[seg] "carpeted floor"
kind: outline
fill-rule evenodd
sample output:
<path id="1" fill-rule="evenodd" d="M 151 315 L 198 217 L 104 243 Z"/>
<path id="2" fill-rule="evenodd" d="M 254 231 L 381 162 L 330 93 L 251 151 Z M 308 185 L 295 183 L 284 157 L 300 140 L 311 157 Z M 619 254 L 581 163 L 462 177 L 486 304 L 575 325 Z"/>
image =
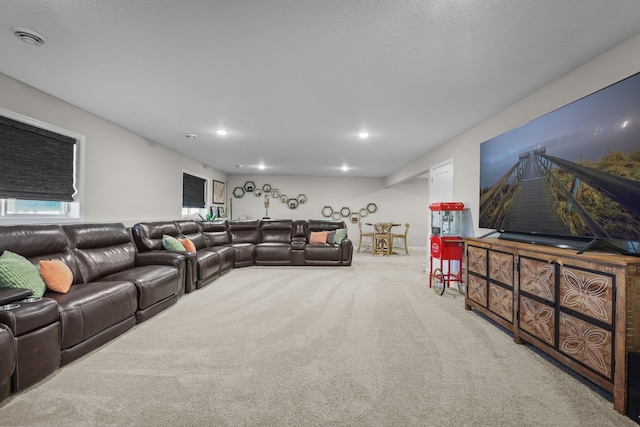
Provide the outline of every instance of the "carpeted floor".
<path id="1" fill-rule="evenodd" d="M 464 310 L 463 296 L 452 288 L 439 298 L 428 286 L 424 252 L 410 256 L 374 257 L 367 254 L 356 254 L 352 267 L 251 267 L 234 270 L 201 290 L 185 295 L 177 304 L 85 357 L 61 369 L 36 386 L 8 398 L 0 407 L 0 425 L 90 426 L 94 425 L 143 426 L 599 426 L 637 426 L 629 419 L 615 412 L 611 401 L 525 346 L 514 344 L 512 337 L 475 312 Z"/>

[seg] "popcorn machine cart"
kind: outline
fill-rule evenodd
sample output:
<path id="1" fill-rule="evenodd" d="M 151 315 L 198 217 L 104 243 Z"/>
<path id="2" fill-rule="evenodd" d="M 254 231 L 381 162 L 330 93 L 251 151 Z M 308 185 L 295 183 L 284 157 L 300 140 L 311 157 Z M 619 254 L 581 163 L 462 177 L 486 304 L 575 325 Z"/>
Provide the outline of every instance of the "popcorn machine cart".
<path id="1" fill-rule="evenodd" d="M 461 293 L 465 293 L 465 286 L 462 275 L 462 265 L 464 244 L 462 237 L 462 211 L 465 204 L 458 202 L 439 202 L 428 205 L 431 212 L 430 263 L 430 285 L 438 295 L 443 295 L 445 287 L 449 287 L 451 282 L 456 282 Z"/>

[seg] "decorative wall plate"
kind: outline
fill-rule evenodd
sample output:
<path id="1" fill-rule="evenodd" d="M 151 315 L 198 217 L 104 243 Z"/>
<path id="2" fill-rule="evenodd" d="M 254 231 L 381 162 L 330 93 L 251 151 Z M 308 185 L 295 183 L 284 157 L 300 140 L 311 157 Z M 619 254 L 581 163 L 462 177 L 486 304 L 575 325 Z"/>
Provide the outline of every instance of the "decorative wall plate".
<path id="1" fill-rule="evenodd" d="M 323 217 L 324 217 L 328 218 L 332 216 L 333 211 L 332 207 L 328 206 L 324 206 L 321 212 Z"/>
<path id="2" fill-rule="evenodd" d="M 346 207 L 342 207 L 344 208 L 341 208 L 340 213 L 342 217 L 349 217 L 351 213 L 351 212 L 350 208 Z"/>
<path id="3" fill-rule="evenodd" d="M 272 189 L 271 192 L 271 196 L 276 199 L 280 198 L 280 191 L 277 189 Z"/>
<path id="4" fill-rule="evenodd" d="M 283 203 L 287 203 L 288 201 L 288 196 L 285 194 L 281 194 L 280 197 L 280 201 Z"/>
<path id="5" fill-rule="evenodd" d="M 298 207 L 299 203 L 297 199 L 293 198 L 289 198 L 287 202 L 289 208 L 291 209 L 295 209 Z"/>
<path id="6" fill-rule="evenodd" d="M 258 197 L 262 197 L 263 193 L 264 192 L 260 189 L 259 188 L 255 189 L 253 193 L 254 193 L 254 196 Z"/>
<path id="7" fill-rule="evenodd" d="M 297 198 L 298 202 L 301 204 L 305 204 L 308 200 L 307 196 L 304 194 L 299 194 Z"/>
<path id="8" fill-rule="evenodd" d="M 360 208 L 359 215 L 361 217 L 366 217 L 368 214 L 369 213 L 367 209 L 366 208 L 362 208 L 361 210 Z"/>
<path id="9" fill-rule="evenodd" d="M 377 205 L 374 203 L 369 203 L 366 208 L 369 213 L 375 213 L 377 210 Z"/>
<path id="10" fill-rule="evenodd" d="M 265 192 L 263 193 L 270 193 L 272 189 L 271 185 L 269 184 L 265 184 L 262 186 L 262 190 Z"/>
<path id="11" fill-rule="evenodd" d="M 333 211 L 332 217 L 331 215 L 332 219 L 337 220 L 341 219 L 341 215 L 340 212 L 336 212 L 338 211 L 334 212 Z"/>
<path id="12" fill-rule="evenodd" d="M 241 187 L 235 187 L 233 191 L 233 193 L 234 197 L 238 198 L 242 198 L 244 196 L 245 192 L 245 190 Z"/>
<path id="13" fill-rule="evenodd" d="M 252 181 L 246 181 L 244 185 L 244 190 L 247 192 L 252 192 L 255 190 L 256 186 L 254 182 Z"/>

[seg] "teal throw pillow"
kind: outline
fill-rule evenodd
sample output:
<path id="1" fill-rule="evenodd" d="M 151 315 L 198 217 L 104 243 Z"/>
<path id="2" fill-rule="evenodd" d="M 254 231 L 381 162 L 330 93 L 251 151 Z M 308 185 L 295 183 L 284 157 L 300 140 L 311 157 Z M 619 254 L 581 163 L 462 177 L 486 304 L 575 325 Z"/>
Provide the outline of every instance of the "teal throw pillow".
<path id="1" fill-rule="evenodd" d="M 0 258 L 0 287 L 9 288 L 22 288 L 31 289 L 33 297 L 42 297 L 46 290 L 46 285 L 41 277 L 37 267 L 25 258 L 19 255 L 9 251 L 5 251 Z"/>
<path id="2" fill-rule="evenodd" d="M 347 229 L 345 228 L 340 228 L 342 229 L 337 229 L 335 234 L 334 241 L 335 245 L 340 245 L 342 242 L 347 236 Z"/>
<path id="3" fill-rule="evenodd" d="M 186 251 L 185 247 L 175 238 L 171 236 L 167 235 L 163 235 L 162 240 L 163 246 L 166 250 L 173 251 Z"/>

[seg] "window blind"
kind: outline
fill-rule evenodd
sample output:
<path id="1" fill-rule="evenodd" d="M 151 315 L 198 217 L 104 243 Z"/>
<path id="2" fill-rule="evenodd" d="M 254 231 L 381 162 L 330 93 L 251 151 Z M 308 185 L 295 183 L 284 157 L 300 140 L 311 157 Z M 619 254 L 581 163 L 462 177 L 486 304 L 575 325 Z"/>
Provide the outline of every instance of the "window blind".
<path id="1" fill-rule="evenodd" d="M 187 208 L 205 208 L 205 186 L 206 180 L 183 172 L 183 203 L 182 207 Z"/>
<path id="2" fill-rule="evenodd" d="M 74 184 L 74 155 L 76 139 L 0 116 L 0 198 L 13 198 L 17 199 L 71 202 L 76 191 Z"/>

